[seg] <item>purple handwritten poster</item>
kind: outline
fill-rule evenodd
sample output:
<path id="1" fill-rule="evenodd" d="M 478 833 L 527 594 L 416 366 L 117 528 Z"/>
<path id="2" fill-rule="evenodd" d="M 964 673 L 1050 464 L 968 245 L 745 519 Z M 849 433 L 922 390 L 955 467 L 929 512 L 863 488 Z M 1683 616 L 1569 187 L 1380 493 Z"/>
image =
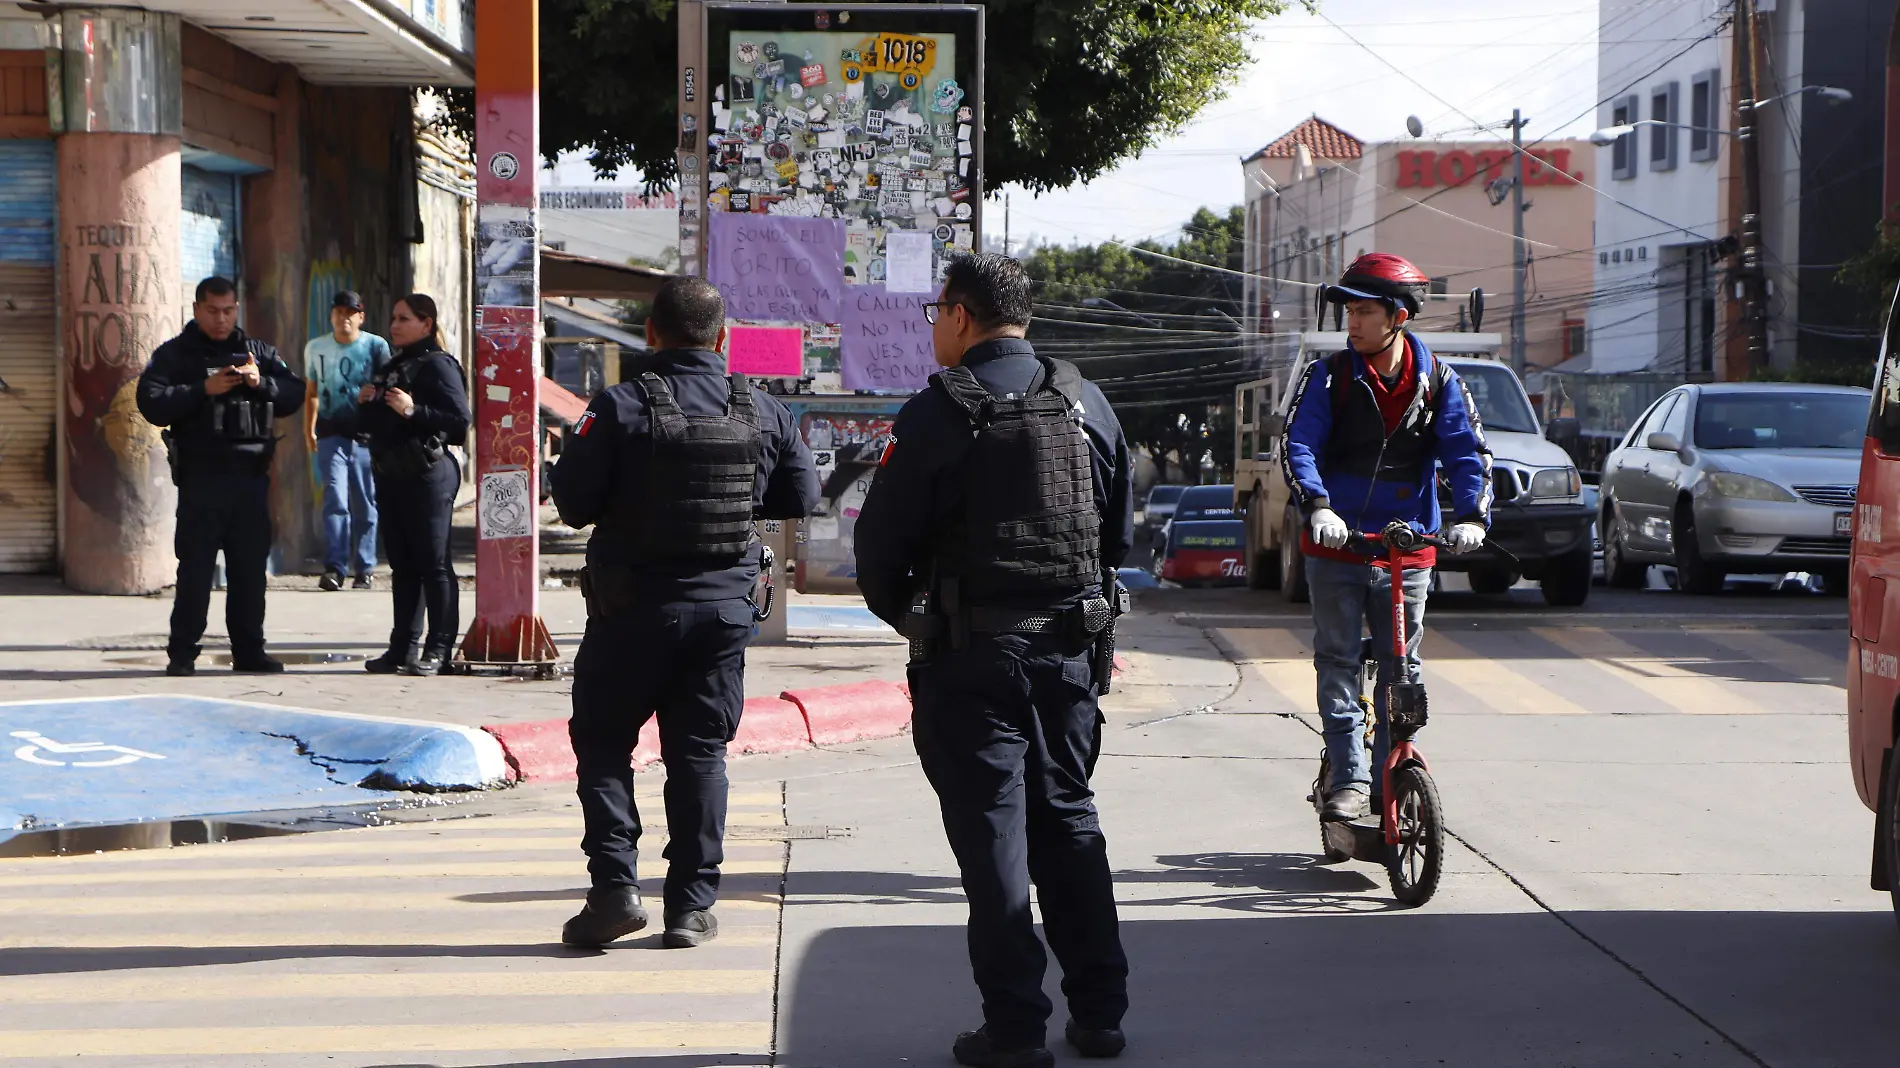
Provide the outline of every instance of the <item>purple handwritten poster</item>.
<path id="1" fill-rule="evenodd" d="M 715 211 L 709 214 L 709 280 L 718 287 L 725 301 L 727 318 L 786 322 L 839 323 L 844 273 L 845 224 L 844 220 L 773 216 Z"/>
<path id="2" fill-rule="evenodd" d="M 892 294 L 881 285 L 850 287 L 844 299 L 840 347 L 841 383 L 844 389 L 913 392 L 926 388 L 929 376 L 940 369 L 935 360 L 930 326 L 924 319 L 922 307 L 932 294 Z"/>

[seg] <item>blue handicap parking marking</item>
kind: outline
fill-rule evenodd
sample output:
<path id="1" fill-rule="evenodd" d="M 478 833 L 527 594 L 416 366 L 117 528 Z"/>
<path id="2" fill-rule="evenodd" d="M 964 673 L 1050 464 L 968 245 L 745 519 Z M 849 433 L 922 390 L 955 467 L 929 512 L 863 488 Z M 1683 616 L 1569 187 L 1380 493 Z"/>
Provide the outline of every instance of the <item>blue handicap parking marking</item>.
<path id="1" fill-rule="evenodd" d="M 846 605 L 793 605 L 788 608 L 787 625 L 790 630 L 889 630 L 888 625 L 878 618 L 867 607 Z"/>
<path id="2" fill-rule="evenodd" d="M 0 841 L 27 829 L 111 824 L 386 801 L 402 790 L 477 789 L 504 784 L 508 773 L 498 742 L 475 728 L 196 697 L 150 695 L 0 704 Z"/>

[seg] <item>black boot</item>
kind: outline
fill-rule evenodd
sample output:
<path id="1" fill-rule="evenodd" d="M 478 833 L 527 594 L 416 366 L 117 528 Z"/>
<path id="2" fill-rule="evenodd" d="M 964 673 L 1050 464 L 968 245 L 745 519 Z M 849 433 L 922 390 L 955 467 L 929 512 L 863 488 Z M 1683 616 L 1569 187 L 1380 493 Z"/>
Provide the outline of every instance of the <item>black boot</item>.
<path id="1" fill-rule="evenodd" d="M 1105 1059 L 1118 1057 L 1126 1047 L 1125 1034 L 1118 1028 L 1085 1028 L 1071 1018 L 1065 1027 L 1065 1037 L 1070 1046 L 1085 1058 Z"/>
<path id="2" fill-rule="evenodd" d="M 956 1062 L 969 1068 L 1053 1068 L 1055 1061 L 1048 1048 L 1039 1045 L 1002 1048 L 992 1041 L 986 1026 L 977 1030 L 959 1034 L 953 1045 L 953 1054 Z"/>
<path id="3" fill-rule="evenodd" d="M 455 639 L 453 634 L 431 633 L 425 642 L 421 653 L 402 667 L 400 671 L 404 675 L 425 677 L 439 675 L 452 657 Z"/>
<path id="4" fill-rule="evenodd" d="M 637 888 L 629 886 L 611 886 L 591 889 L 582 910 L 565 924 L 562 933 L 562 943 L 577 948 L 596 948 L 644 928 L 648 922 L 648 915 L 641 903 Z"/>
<path id="5" fill-rule="evenodd" d="M 365 671 L 375 674 L 395 674 L 413 658 L 415 649 L 415 635 L 399 631 L 392 631 L 388 650 L 381 656 L 368 660 L 365 664 Z"/>

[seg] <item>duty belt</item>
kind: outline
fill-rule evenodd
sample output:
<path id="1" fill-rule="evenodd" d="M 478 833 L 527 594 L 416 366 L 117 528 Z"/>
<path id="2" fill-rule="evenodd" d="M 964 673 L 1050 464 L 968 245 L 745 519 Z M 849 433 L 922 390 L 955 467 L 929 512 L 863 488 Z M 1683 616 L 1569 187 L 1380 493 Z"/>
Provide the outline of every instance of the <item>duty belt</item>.
<path id="1" fill-rule="evenodd" d="M 973 632 L 993 634 L 1024 634 L 1041 635 L 1055 633 L 1069 622 L 1069 613 L 1028 612 L 983 608 L 969 608 L 969 629 Z"/>

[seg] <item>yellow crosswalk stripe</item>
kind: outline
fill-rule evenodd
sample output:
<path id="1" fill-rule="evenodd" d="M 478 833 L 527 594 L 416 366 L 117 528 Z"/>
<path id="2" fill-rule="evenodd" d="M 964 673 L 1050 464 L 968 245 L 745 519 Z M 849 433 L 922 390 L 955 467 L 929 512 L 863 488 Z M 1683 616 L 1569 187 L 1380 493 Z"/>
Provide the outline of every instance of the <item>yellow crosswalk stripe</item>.
<path id="1" fill-rule="evenodd" d="M 1428 688 L 1432 677 L 1441 678 L 1473 695 L 1497 712 L 1511 714 L 1586 714 L 1589 710 L 1576 704 L 1561 694 L 1527 677 L 1511 666 L 1517 662 L 1487 658 L 1470 645 L 1443 632 L 1426 630 L 1426 642 L 1429 648 L 1425 657 Z"/>
<path id="2" fill-rule="evenodd" d="M 1696 635 L 1736 651 L 1743 658 L 1771 665 L 1802 681 L 1790 684 L 1827 686 L 1839 691 L 1844 689 L 1844 683 L 1834 681 L 1842 677 L 1847 665 L 1848 646 L 1844 633 L 1840 640 L 1838 654 L 1830 656 L 1801 644 L 1758 630 L 1738 630 L 1698 630 Z"/>
<path id="3" fill-rule="evenodd" d="M 0 978 L 0 1004 L 28 1004 L 313 999 L 452 997 L 535 997 L 770 994 L 774 977 L 768 969 L 702 969 L 619 971 L 537 970 L 426 972 L 331 972 L 284 974 L 235 974 L 200 968 L 163 970 L 162 975 L 142 972 Z"/>
<path id="4" fill-rule="evenodd" d="M 554 1025 L 458 1024 L 416 1024 L 364 1026 L 149 1028 L 90 1028 L 83 1030 L 0 1030 L 0 1059 L 90 1056 L 187 1056 L 431 1052 L 449 1051 L 612 1050 L 620 1051 L 697 1050 L 728 1052 L 735 1047 L 764 1047 L 771 1041 L 770 1022 L 596 1022 Z"/>
<path id="5" fill-rule="evenodd" d="M 225 931 L 155 932 L 146 927 L 124 932 L 87 931 L 75 933 L 56 932 L 0 935 L 0 949 L 248 949 L 281 947 L 288 944 L 319 945 L 345 957 L 344 949 L 401 946 L 445 947 L 550 946 L 558 943 L 559 922 L 527 928 L 489 928 L 449 931 L 384 930 L 376 931 L 326 929 L 304 933 L 279 931 Z M 701 949 L 770 947 L 777 945 L 777 924 L 756 927 L 722 924 L 717 939 Z M 634 940 L 658 934 L 651 926 Z"/>
<path id="6" fill-rule="evenodd" d="M 13 897 L 0 899 L 0 916 L 65 917 L 220 915 L 266 915 L 276 913 L 313 913 L 324 910 L 346 910 L 354 914 L 398 911 L 453 910 L 473 915 L 547 907 L 546 899 L 466 901 L 448 893 L 376 893 L 298 894 L 210 894 L 163 896 L 136 894 L 108 897 Z M 781 906 L 776 894 L 753 896 L 737 893 L 722 894 L 718 907 L 722 911 L 775 911 Z M 573 900 L 577 908 L 583 891 L 575 890 Z"/>
<path id="7" fill-rule="evenodd" d="M 1734 687 L 1726 686 L 1708 674 L 1683 665 L 1695 662 L 1685 658 L 1661 657 L 1599 628 L 1532 628 L 1533 634 L 1611 673 L 1679 713 L 1720 715 L 1755 714 L 1770 712 Z"/>
<path id="8" fill-rule="evenodd" d="M 67 885 L 74 887 L 131 883 L 229 882 L 251 880 L 274 881 L 289 880 L 304 881 L 352 879 L 494 879 L 570 877 L 582 869 L 576 862 L 522 862 L 445 862 L 430 864 L 369 864 L 226 868 L 206 864 L 183 868 L 137 868 L 119 865 L 107 870 L 80 870 L 50 871 L 45 868 L 0 870 L 0 888 Z M 777 859 L 728 859 L 720 868 L 727 875 L 778 874 L 784 863 Z M 663 877 L 665 870 L 663 862 L 642 860 L 638 873 L 642 879 Z"/>
<path id="9" fill-rule="evenodd" d="M 267 851 L 262 839 L 151 850 L 127 850 L 58 859 L 70 863 L 82 861 L 88 865 L 153 865 L 201 858 L 211 849 L 232 857 L 256 857 L 267 852 L 270 857 L 370 856 L 379 854 L 534 853 L 559 852 L 581 858 L 579 826 L 569 835 L 521 836 L 426 835 L 391 836 L 379 831 L 336 831 L 300 836 L 294 840 L 270 839 Z M 727 841 L 724 848 L 730 853 L 751 849 L 765 851 L 783 849 L 775 839 L 740 839 Z M 643 834 L 640 843 L 642 850 L 656 849 L 669 840 L 665 834 Z M 782 821 L 759 827 L 783 827 Z"/>

